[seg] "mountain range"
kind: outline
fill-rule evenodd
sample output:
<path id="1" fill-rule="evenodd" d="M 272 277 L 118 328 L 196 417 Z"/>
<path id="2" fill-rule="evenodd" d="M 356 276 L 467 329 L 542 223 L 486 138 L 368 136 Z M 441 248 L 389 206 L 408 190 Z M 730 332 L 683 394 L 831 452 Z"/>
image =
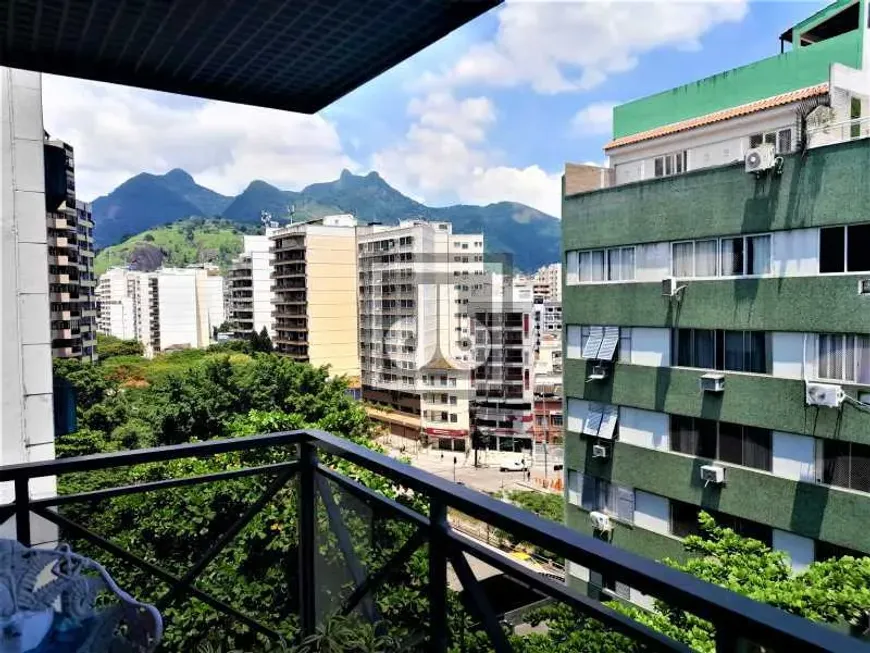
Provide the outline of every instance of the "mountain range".
<path id="1" fill-rule="evenodd" d="M 486 252 L 513 254 L 515 266 L 522 270 L 530 271 L 560 259 L 560 224 L 558 219 L 525 205 L 512 202 L 500 202 L 485 206 L 461 205 L 430 207 L 411 199 L 393 188 L 375 171 L 363 176 L 344 170 L 337 180 L 309 185 L 301 191 L 282 190 L 261 180 L 252 181 L 237 197 L 226 196 L 200 185 L 185 170 L 175 169 L 163 175 L 141 173 L 124 182 L 109 194 L 98 198 L 93 203 L 96 246 L 102 248 L 116 244 L 135 234 L 188 217 L 218 217 L 236 224 L 251 226 L 260 224 L 261 212 L 267 212 L 280 223 L 309 219 L 337 213 L 351 213 L 364 223 L 397 224 L 399 220 L 413 218 L 451 222 L 456 233 L 483 233 Z"/>

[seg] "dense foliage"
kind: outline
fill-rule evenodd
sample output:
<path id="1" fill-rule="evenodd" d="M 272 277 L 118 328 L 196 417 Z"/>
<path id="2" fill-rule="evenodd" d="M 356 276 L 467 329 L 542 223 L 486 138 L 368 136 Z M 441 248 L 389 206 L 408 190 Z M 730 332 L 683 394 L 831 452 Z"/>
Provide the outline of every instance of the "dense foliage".
<path id="1" fill-rule="evenodd" d="M 152 360 L 120 353 L 95 364 L 58 360 L 55 370 L 77 390 L 79 431 L 57 439 L 59 457 L 310 427 L 323 429 L 371 447 L 372 426 L 360 404 L 348 397 L 344 381 L 327 377 L 327 372 L 276 355 L 254 351 L 249 341 L 234 341 L 205 351 L 191 350 L 161 355 Z M 63 514 L 175 575 L 182 576 L 268 488 L 276 476 L 272 474 L 115 497 L 95 503 L 63 506 Z M 870 559 L 847 558 L 815 563 L 803 574 L 792 576 L 784 556 L 759 542 L 743 538 L 702 515 L 702 537 L 686 537 L 687 563 L 665 562 L 698 577 L 813 620 L 862 624 L 870 604 Z M 199 577 L 194 586 L 278 631 L 289 643 L 296 633 L 297 585 L 296 491 L 293 480 L 282 487 Z M 305 642 L 303 650 L 357 651 L 423 648 L 427 618 L 427 553 L 425 545 L 374 594 L 374 606 L 386 627 L 376 630 L 359 626 L 358 618 L 325 620 L 317 636 Z M 196 599 L 185 597 L 163 609 L 168 626 L 163 650 L 182 652 L 201 650 L 259 652 L 268 650 L 261 636 Z M 206 459 L 187 459 L 117 470 L 62 476 L 58 480 L 61 493 L 196 475 L 287 461 L 295 452 L 282 448 L 220 454 Z M 633 643 L 563 606 L 553 605 L 532 615 L 532 623 L 546 626 L 523 636 L 511 635 L 516 650 L 522 653 L 586 652 L 611 653 L 636 651 Z M 382 567 L 410 535 L 413 528 L 332 487 L 358 556 L 369 570 Z M 322 506 L 318 511 L 318 609 L 322 618 L 332 614 L 346 595 L 350 576 Z M 657 602 L 654 611 L 613 603 L 618 609 L 701 652 L 715 651 L 712 626 L 694 616 Z M 144 600 L 156 601 L 167 592 L 166 583 L 72 537 L 74 547 L 106 563 L 122 586 Z M 449 598 L 452 650 L 474 653 L 490 650 L 485 639 L 452 592 Z M 325 455 L 324 462 L 378 492 L 425 513 L 427 503 L 373 473 Z M 544 517 L 560 520 L 562 497 L 533 492 L 513 492 L 507 499 Z"/>
<path id="2" fill-rule="evenodd" d="M 109 335 L 97 333 L 97 351 L 100 358 L 105 360 L 117 356 L 142 356 L 144 352 L 144 348 L 141 342 L 134 340 L 125 340 Z"/>

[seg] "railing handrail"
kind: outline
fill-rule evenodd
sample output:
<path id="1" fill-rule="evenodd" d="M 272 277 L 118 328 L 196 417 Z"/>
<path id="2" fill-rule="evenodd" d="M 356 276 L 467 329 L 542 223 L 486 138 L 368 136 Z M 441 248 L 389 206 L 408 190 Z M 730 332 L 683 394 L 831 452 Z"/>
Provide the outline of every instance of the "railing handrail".
<path id="1" fill-rule="evenodd" d="M 807 133 L 814 133 L 830 129 L 861 124 L 865 122 L 870 122 L 870 116 L 863 116 L 861 117 L 848 119 L 830 123 L 815 125 L 811 127 L 807 127 Z"/>
<path id="2" fill-rule="evenodd" d="M 853 653 L 870 648 L 857 640 L 810 621 L 703 581 L 693 576 L 624 550 L 484 494 L 396 460 L 350 441 L 319 430 L 298 430 L 228 439 L 223 439 L 12 465 L 0 467 L 0 482 L 15 481 L 16 495 L 33 478 L 158 462 L 294 444 L 306 444 L 348 460 L 427 497 L 435 504 L 452 508 L 543 548 L 569 561 L 577 563 L 710 621 L 718 630 L 724 628 L 739 637 L 760 643 L 776 644 L 778 650 Z M 388 498 L 382 497 L 384 503 L 393 503 Z M 5 507 L 18 506 L 17 502 Z"/>

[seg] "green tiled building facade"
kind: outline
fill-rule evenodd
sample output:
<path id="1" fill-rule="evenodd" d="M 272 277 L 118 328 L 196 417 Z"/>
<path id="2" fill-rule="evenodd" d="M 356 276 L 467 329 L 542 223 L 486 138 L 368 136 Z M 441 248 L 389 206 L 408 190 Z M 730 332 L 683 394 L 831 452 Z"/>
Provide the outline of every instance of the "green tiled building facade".
<path id="1" fill-rule="evenodd" d="M 846 553 L 870 554 L 870 145 L 868 122 L 870 71 L 862 63 L 867 36 L 866 2 L 837 2 L 782 36 L 799 41 L 781 58 L 813 60 L 812 67 L 797 67 L 793 80 L 744 68 L 616 108 L 608 187 L 578 188 L 566 172 L 563 206 L 563 298 L 566 521 L 571 527 L 606 538 L 616 545 L 655 558 L 682 556 L 681 538 L 697 528 L 696 513 L 703 508 L 739 531 L 786 552 L 797 570 L 815 560 Z M 758 147 L 772 158 L 761 170 L 747 172 L 745 160 Z M 702 480 L 702 467 L 720 468 L 724 482 Z M 595 530 L 591 512 L 608 517 L 610 529 Z M 574 565 L 570 575 L 589 582 L 590 572 Z M 766 59 L 757 66 L 789 68 Z M 608 584 L 592 572 L 591 582 Z M 800 100 L 781 93 L 799 91 Z M 738 108 L 727 116 L 713 112 Z"/>

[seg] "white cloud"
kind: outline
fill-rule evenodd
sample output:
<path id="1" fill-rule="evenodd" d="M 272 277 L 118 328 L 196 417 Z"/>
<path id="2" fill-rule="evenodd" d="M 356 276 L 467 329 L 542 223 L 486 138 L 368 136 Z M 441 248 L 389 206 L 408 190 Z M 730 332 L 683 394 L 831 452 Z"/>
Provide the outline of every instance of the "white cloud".
<path id="1" fill-rule="evenodd" d="M 496 120 L 494 108 L 488 97 L 477 97 L 458 100 L 450 93 L 439 91 L 410 101 L 408 111 L 415 119 L 402 141 L 374 153 L 371 166 L 380 172 L 388 182 L 409 195 L 424 198 L 431 203 L 441 203 L 443 198 L 457 199 L 465 203 L 484 204 L 501 201 L 515 201 L 527 204 L 553 215 L 559 215 L 560 199 L 560 174 L 551 174 L 536 166 L 517 168 L 505 166 L 491 149 L 486 147 L 486 131 Z"/>
<path id="2" fill-rule="evenodd" d="M 201 184 L 226 194 L 238 194 L 252 179 L 259 178 L 283 188 L 297 189 L 309 183 L 335 178 L 343 167 L 355 169 L 357 165 L 344 153 L 336 128 L 321 116 L 304 115 L 221 102 L 197 100 L 125 87 L 45 75 L 43 79 L 44 125 L 49 133 L 72 144 L 76 151 L 76 180 L 78 193 L 87 200 L 106 193 L 128 178 L 143 171 L 162 173 L 176 167 L 184 168 Z"/>
<path id="3" fill-rule="evenodd" d="M 612 74 L 625 72 L 635 67 L 639 55 L 664 46 L 697 50 L 700 37 L 717 24 L 741 21 L 746 14 L 748 0 L 687 1 L 661 0 L 638 2 L 621 0 L 576 2 L 538 2 L 526 0 L 510 2 L 498 14 L 499 26 L 493 41 L 473 46 L 453 65 L 423 76 L 420 83 L 426 88 L 450 88 L 479 84 L 507 87 L 529 84 L 539 93 L 549 94 L 590 89 L 600 84 Z"/>
<path id="4" fill-rule="evenodd" d="M 588 136 L 609 135 L 612 131 L 612 119 L 613 109 L 619 102 L 602 101 L 593 103 L 587 106 L 576 113 L 572 119 L 571 123 L 572 131 L 576 134 L 582 136 Z"/>

